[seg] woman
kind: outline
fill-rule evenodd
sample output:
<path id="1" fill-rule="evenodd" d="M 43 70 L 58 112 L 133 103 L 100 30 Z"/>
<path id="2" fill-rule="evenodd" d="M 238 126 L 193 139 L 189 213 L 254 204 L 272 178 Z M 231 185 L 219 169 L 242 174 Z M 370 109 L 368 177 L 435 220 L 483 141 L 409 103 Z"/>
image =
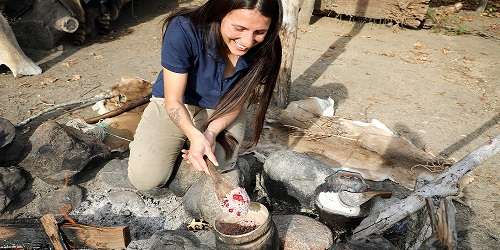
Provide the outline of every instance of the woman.
<path id="1" fill-rule="evenodd" d="M 169 179 L 180 154 L 194 169 L 208 173 L 205 157 L 218 167 L 226 160 L 223 156 L 230 153 L 231 137 L 237 145 L 242 142 L 245 128 L 244 105 L 250 102 L 257 103 L 257 114 L 254 121 L 253 144 L 257 144 L 262 128 L 265 114 L 273 92 L 281 61 L 281 47 L 278 35 L 281 23 L 281 6 L 278 0 L 209 0 L 203 5 L 193 9 L 180 9 L 165 19 L 161 60 L 163 68 L 153 86 L 153 98 L 145 110 L 130 148 L 128 175 L 130 181 L 138 190 L 148 190 L 163 186 Z M 182 149 L 187 138 L 189 142 L 189 149 Z M 187 167 L 181 164 L 179 171 Z"/>

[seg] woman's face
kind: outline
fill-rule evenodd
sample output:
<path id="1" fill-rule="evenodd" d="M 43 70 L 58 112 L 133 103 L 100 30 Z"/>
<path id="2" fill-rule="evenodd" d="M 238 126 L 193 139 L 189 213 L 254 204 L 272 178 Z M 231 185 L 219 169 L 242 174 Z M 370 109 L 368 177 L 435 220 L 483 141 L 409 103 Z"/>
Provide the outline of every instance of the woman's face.
<path id="1" fill-rule="evenodd" d="M 237 56 L 241 56 L 248 52 L 253 47 L 264 40 L 270 25 L 271 19 L 262 15 L 257 9 L 235 9 L 228 13 L 221 21 L 221 35 L 231 54 Z"/>

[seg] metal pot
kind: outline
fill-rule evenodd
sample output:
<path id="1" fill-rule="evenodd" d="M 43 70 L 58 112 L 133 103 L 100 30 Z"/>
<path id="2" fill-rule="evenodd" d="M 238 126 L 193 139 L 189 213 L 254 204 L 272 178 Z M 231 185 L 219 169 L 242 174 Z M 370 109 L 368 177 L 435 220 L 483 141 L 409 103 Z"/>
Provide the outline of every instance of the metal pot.
<path id="1" fill-rule="evenodd" d="M 315 207 L 319 214 L 319 220 L 323 223 L 327 225 L 332 229 L 338 231 L 349 230 L 359 223 L 369 210 L 370 202 L 364 204 L 360 207 L 353 208 L 350 212 L 351 214 L 338 212 L 334 212 L 335 208 L 328 207 L 328 204 L 322 204 L 320 197 L 321 194 L 330 193 L 333 195 L 342 191 L 346 191 L 358 193 L 364 192 L 369 188 L 360 174 L 355 172 L 339 170 L 325 179 L 325 182 L 316 188 L 314 202 Z M 343 208 L 349 209 L 347 206 Z M 354 209 L 359 212 L 354 212 Z M 340 199 L 338 202 L 341 203 Z"/>

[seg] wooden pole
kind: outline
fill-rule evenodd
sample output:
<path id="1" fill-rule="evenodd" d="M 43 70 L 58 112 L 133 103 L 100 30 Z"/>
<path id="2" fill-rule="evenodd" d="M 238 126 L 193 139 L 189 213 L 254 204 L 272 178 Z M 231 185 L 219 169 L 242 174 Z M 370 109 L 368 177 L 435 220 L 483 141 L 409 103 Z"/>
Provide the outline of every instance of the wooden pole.
<path id="1" fill-rule="evenodd" d="M 282 60 L 278 77 L 277 82 L 275 99 L 278 107 L 285 108 L 288 103 L 291 81 L 291 73 L 295 46 L 297 34 L 297 29 L 298 15 L 300 7 L 300 1 L 294 0 L 282 0 L 283 14 L 283 19 L 282 28 L 280 32 L 280 36 L 282 45 Z"/>

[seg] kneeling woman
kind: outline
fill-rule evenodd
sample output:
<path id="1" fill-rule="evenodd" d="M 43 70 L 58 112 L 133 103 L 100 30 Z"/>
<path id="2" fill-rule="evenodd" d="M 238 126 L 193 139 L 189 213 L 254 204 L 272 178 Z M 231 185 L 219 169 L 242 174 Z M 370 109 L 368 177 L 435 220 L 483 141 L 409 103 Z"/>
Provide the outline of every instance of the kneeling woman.
<path id="1" fill-rule="evenodd" d="M 128 175 L 130 181 L 138 190 L 150 190 L 164 185 L 171 177 L 175 165 L 180 156 L 185 160 L 180 164 L 178 172 L 190 167 L 196 170 L 208 172 L 204 156 L 217 166 L 234 156 L 226 157 L 227 147 L 222 147 L 226 138 L 234 138 L 240 145 L 244 137 L 245 121 L 245 104 L 252 102 L 258 105 L 253 128 L 253 143 L 257 144 L 262 128 L 265 114 L 273 92 L 281 61 L 281 47 L 278 35 L 282 18 L 280 0 L 209 0 L 203 5 L 193 9 L 181 9 L 166 18 L 164 25 L 163 43 L 161 53 L 161 63 L 163 67 L 153 87 L 153 98 L 145 110 L 130 148 Z M 188 149 L 183 150 L 186 140 L 190 140 Z"/>

